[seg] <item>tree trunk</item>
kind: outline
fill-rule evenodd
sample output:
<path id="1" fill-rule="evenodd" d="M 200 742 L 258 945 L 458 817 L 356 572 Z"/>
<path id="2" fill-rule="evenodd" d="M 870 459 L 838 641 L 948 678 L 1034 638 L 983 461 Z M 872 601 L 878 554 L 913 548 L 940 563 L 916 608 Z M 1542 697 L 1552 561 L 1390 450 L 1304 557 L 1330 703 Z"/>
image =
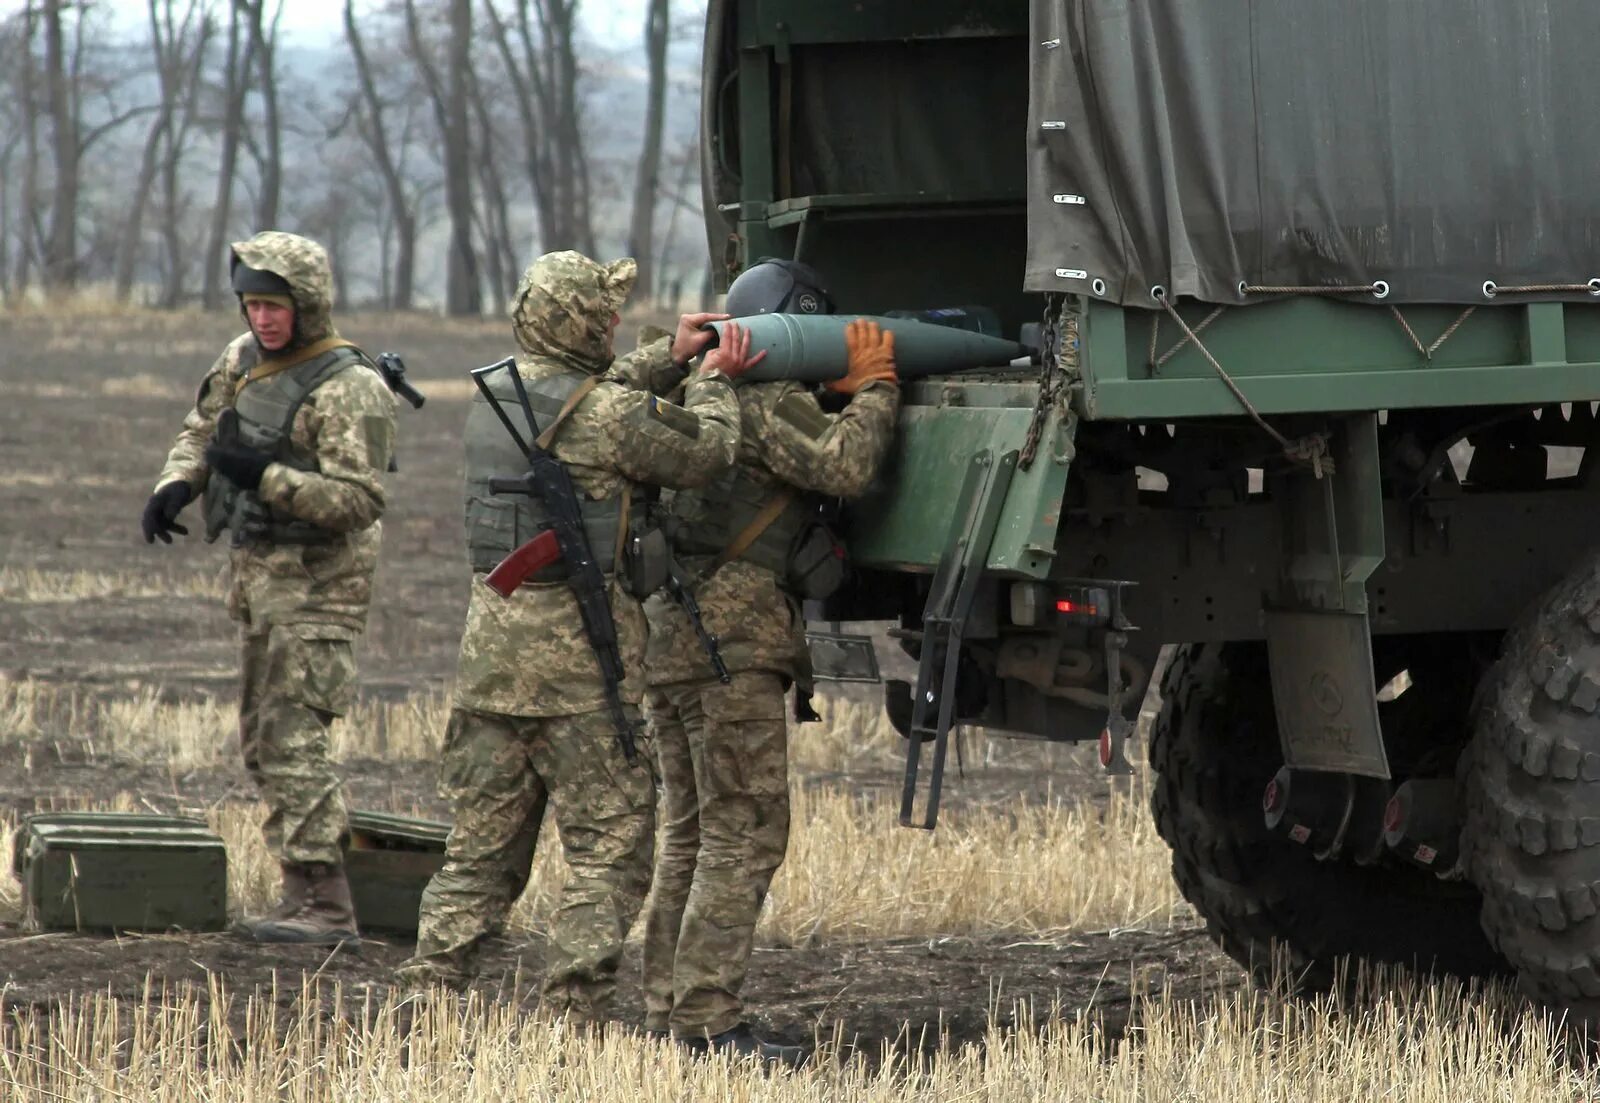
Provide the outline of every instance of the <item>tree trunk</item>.
<path id="1" fill-rule="evenodd" d="M 467 84 L 470 68 L 471 0 L 450 0 L 446 77 L 442 80 L 421 33 L 414 0 L 405 0 L 405 13 L 410 50 L 429 92 L 444 152 L 446 212 L 450 223 L 450 241 L 447 265 L 446 307 L 450 315 L 473 315 L 481 313 L 481 294 L 476 253 L 472 241 L 473 206 L 471 185 L 472 167 L 467 119 Z"/>
<path id="2" fill-rule="evenodd" d="M 416 216 L 405 192 L 404 183 L 392 152 L 382 105 L 353 13 L 353 0 L 345 0 L 344 15 L 346 37 L 352 52 L 368 125 L 361 130 L 382 178 L 397 242 L 392 285 L 386 256 L 383 277 L 385 305 L 391 310 L 412 310 L 415 260 Z"/>
<path id="3" fill-rule="evenodd" d="M 628 248 L 638 265 L 637 286 L 644 295 L 650 295 L 654 286 L 655 253 L 653 248 L 655 212 L 658 198 L 665 111 L 666 69 L 670 11 L 670 0 L 649 0 L 645 36 L 648 65 L 648 91 L 643 142 L 636 175 Z"/>
<path id="4" fill-rule="evenodd" d="M 25 118 L 24 141 L 24 162 L 19 210 L 19 252 L 13 285 L 18 296 L 25 295 L 32 281 L 32 266 L 39 237 L 38 228 L 40 224 L 38 175 L 39 161 L 38 109 L 33 97 L 37 84 L 33 47 L 36 19 L 31 1 L 24 6 L 22 16 L 24 31 L 21 45 L 22 69 L 21 91 Z"/>
<path id="5" fill-rule="evenodd" d="M 180 79 L 177 56 L 182 46 L 173 26 L 173 0 L 147 0 L 152 49 L 160 97 L 158 111 L 147 133 L 141 156 L 139 169 L 118 251 L 115 278 L 115 298 L 118 303 L 128 302 L 142 245 L 143 224 L 160 164 L 158 160 L 163 137 L 172 122 Z M 191 1 L 183 26 L 185 37 L 195 4 Z"/>
<path id="6" fill-rule="evenodd" d="M 208 11 L 202 11 L 192 51 L 189 57 L 181 89 L 181 111 L 176 113 L 166 132 L 162 162 L 162 182 L 163 200 L 162 237 L 166 267 L 160 305 L 173 310 L 182 302 L 192 249 L 185 247 L 179 227 L 185 204 L 179 184 L 181 159 L 197 115 L 206 53 L 213 31 Z"/>
<path id="7" fill-rule="evenodd" d="M 491 121 L 480 83 L 475 76 L 471 82 L 472 103 L 478 128 L 478 159 L 484 197 L 483 240 L 493 300 L 492 306 L 497 309 L 507 302 L 519 274 L 515 249 L 511 241 L 509 206 L 506 190 L 494 151 L 496 144 Z"/>
<path id="8" fill-rule="evenodd" d="M 263 108 L 264 149 L 256 215 L 256 229 L 263 230 L 278 227 L 282 173 L 281 143 L 282 132 L 278 101 L 275 61 L 279 25 L 283 10 L 283 0 L 279 3 L 268 30 L 263 21 L 267 0 L 254 0 L 251 29 L 260 62 L 257 69 Z"/>
<path id="9" fill-rule="evenodd" d="M 205 257 L 202 302 L 206 309 L 215 309 L 220 305 L 226 268 L 224 255 L 231 213 L 232 193 L 243 126 L 244 103 L 254 58 L 255 38 L 245 28 L 242 17 L 248 0 L 232 0 L 230 5 L 229 36 L 226 64 L 221 146 L 217 179 L 217 197 L 213 207 Z"/>
<path id="10" fill-rule="evenodd" d="M 448 126 L 443 136 L 446 160 L 446 201 L 451 227 L 451 245 L 447 275 L 447 309 L 451 315 L 474 315 L 482 313 L 482 301 L 477 258 L 471 234 L 472 213 L 471 158 L 468 107 L 471 58 L 472 14 L 471 0 L 451 0 L 448 57 L 448 98 L 446 108 Z"/>
<path id="11" fill-rule="evenodd" d="M 512 47 L 508 30 L 491 0 L 485 0 L 485 12 L 507 76 L 512 86 L 512 102 L 517 110 L 522 132 L 523 167 L 534 201 L 538 241 L 541 249 L 550 249 L 557 236 L 557 213 L 551 182 L 550 137 L 541 120 L 548 117 L 548 97 L 545 77 L 533 41 L 528 0 L 519 0 L 517 18 L 518 45 L 521 51 L 520 63 Z"/>
<path id="12" fill-rule="evenodd" d="M 52 292 L 70 291 L 76 286 L 78 197 L 80 188 L 79 159 L 80 145 L 76 97 L 67 65 L 61 12 L 67 0 L 46 0 L 44 11 L 46 47 L 46 82 L 52 128 L 52 140 L 55 174 L 50 232 L 45 265 L 46 286 Z"/>

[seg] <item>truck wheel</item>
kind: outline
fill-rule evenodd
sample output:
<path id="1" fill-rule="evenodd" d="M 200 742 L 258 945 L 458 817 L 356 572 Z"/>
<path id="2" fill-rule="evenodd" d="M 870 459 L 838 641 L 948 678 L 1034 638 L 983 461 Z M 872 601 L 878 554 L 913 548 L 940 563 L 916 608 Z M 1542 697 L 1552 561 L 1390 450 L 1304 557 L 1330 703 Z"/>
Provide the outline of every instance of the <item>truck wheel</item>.
<path id="1" fill-rule="evenodd" d="M 1400 964 L 1473 976 L 1505 970 L 1478 925 L 1479 895 L 1473 886 L 1386 864 L 1367 866 L 1336 860 L 1319 862 L 1302 847 L 1265 829 L 1261 807 L 1262 790 L 1282 762 L 1264 644 L 1232 643 L 1179 647 L 1162 683 L 1162 708 L 1153 726 L 1148 755 L 1155 773 L 1152 807 L 1157 830 L 1172 849 L 1173 876 L 1220 946 L 1264 983 L 1288 983 L 1299 990 L 1324 990 L 1335 984 L 1340 957 L 1352 957 L 1348 975 L 1354 977 L 1358 961 Z M 1390 755 L 1398 780 L 1408 759 L 1418 773 L 1439 769 L 1436 711 L 1421 707 L 1430 695 L 1419 682 L 1382 710 L 1389 742 L 1405 750 L 1406 740 L 1395 740 L 1395 727 L 1420 728 L 1416 754 Z M 1390 653 L 1377 663 L 1381 681 L 1405 669 L 1408 653 L 1421 665 L 1437 662 L 1438 640 L 1384 641 Z M 1461 703 L 1457 732 L 1464 727 L 1466 704 Z"/>
<path id="2" fill-rule="evenodd" d="M 1567 1008 L 1577 1021 L 1600 1022 L 1600 743 L 1600 570 L 1591 558 L 1548 593 L 1542 604 L 1507 636 L 1500 660 L 1481 684 L 1476 699 L 1470 760 L 1461 773 L 1465 812 L 1462 843 L 1468 874 L 1484 894 L 1483 925 L 1494 943 L 1517 970 L 1522 988 L 1534 998 Z"/>

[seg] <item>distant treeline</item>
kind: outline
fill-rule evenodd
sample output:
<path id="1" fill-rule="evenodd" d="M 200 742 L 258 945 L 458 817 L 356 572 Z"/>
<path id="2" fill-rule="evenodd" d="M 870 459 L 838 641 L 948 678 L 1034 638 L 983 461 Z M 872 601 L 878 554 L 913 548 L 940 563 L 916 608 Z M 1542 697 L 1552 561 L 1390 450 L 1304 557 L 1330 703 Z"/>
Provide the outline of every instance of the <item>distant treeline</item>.
<path id="1" fill-rule="evenodd" d="M 676 299 L 685 276 L 698 289 L 704 267 L 695 133 L 696 73 L 703 10 L 646 0 L 638 40 L 597 45 L 586 31 L 577 0 L 344 0 L 339 34 L 318 48 L 287 44 L 279 30 L 286 0 L 147 0 L 141 31 L 90 0 L 28 0 L 0 21 L 0 302 L 104 288 L 120 302 L 220 305 L 227 290 L 226 243 L 263 227 L 289 229 L 317 237 L 335 254 L 339 298 L 400 310 L 437 302 L 454 315 L 497 309 L 534 253 L 561 248 L 634 255 L 641 265 L 640 289 Z"/>

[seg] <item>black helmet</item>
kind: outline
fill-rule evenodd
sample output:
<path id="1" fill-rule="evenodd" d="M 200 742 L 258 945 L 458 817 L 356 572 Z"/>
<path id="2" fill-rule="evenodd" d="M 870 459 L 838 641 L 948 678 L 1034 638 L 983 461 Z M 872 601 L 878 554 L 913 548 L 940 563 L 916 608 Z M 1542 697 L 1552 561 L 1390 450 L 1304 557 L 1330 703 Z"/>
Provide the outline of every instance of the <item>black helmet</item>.
<path id="1" fill-rule="evenodd" d="M 796 261 L 766 257 L 744 271 L 728 287 L 725 311 L 736 318 L 768 313 L 832 314 L 833 305 L 818 273 L 807 265 Z"/>

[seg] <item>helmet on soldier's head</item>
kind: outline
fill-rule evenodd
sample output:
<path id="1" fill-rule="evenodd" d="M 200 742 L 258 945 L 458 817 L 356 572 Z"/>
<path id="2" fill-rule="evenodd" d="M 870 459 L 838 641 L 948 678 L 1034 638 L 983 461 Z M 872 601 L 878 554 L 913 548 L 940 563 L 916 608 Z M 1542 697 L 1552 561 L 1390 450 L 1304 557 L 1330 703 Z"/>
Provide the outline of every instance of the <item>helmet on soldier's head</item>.
<path id="1" fill-rule="evenodd" d="M 736 318 L 769 313 L 832 314 L 833 305 L 818 273 L 808 265 L 795 261 L 767 257 L 763 258 L 740 274 L 730 285 L 726 297 L 725 312 Z"/>

